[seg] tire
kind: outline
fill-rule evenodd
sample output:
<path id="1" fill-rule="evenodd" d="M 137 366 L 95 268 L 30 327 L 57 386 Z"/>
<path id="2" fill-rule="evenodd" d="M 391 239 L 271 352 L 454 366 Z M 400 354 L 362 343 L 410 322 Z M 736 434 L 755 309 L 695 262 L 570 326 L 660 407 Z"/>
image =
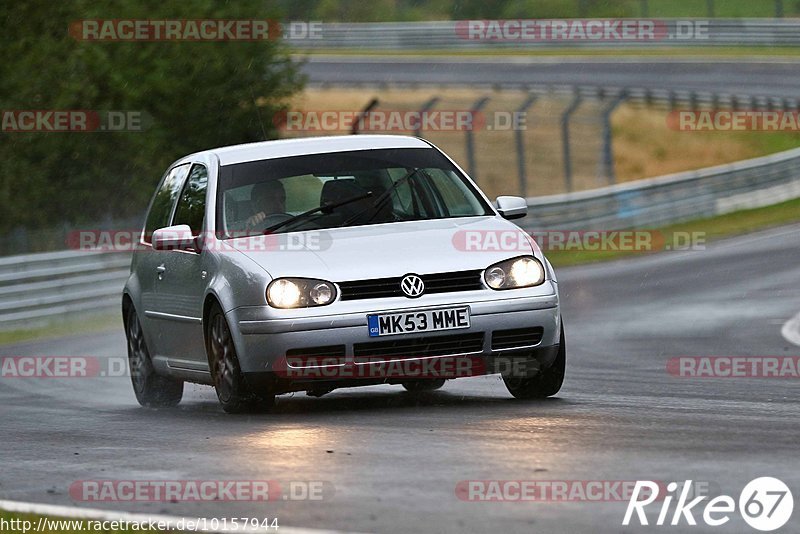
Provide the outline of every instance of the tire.
<path id="1" fill-rule="evenodd" d="M 517 399 L 543 399 L 557 394 L 561 388 L 565 377 L 566 355 L 566 347 L 564 330 L 562 321 L 560 334 L 559 349 L 555 360 L 549 367 L 539 370 L 533 377 L 512 377 L 504 375 L 503 380 L 509 392 Z"/>
<path id="2" fill-rule="evenodd" d="M 158 375 L 154 369 L 144 337 L 142 328 L 134 307 L 130 304 L 126 319 L 126 333 L 128 348 L 128 359 L 133 389 L 139 404 L 145 407 L 172 407 L 178 405 L 182 398 L 184 386 L 183 381 L 169 377 Z"/>
<path id="3" fill-rule="evenodd" d="M 248 384 L 240 366 L 230 329 L 220 306 L 216 302 L 210 311 L 208 324 L 206 330 L 206 343 L 208 359 L 214 387 L 223 410 L 228 413 L 247 413 L 266 410 L 274 405 L 275 395 L 268 392 L 255 392 Z"/>
<path id="4" fill-rule="evenodd" d="M 433 391 L 442 388 L 445 382 L 445 379 L 428 379 L 426 380 L 420 380 L 404 382 L 401 385 L 409 392 L 415 393 L 416 392 Z"/>

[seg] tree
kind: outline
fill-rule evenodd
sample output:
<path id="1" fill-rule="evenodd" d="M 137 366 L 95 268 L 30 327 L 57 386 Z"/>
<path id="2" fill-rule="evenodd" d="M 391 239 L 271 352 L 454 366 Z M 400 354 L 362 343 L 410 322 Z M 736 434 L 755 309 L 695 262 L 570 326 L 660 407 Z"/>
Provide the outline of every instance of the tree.
<path id="1" fill-rule="evenodd" d="M 4 30 L 0 38 L 4 61 L 0 62 L 0 110 L 4 112 L 19 110 L 68 110 L 129 111 L 144 117 L 143 131 L 75 133 L 0 133 L 0 231 L 5 232 L 16 227 L 46 227 L 63 222 L 86 225 L 110 214 L 117 219 L 142 214 L 157 182 L 170 162 L 186 154 L 216 146 L 277 138 L 272 117 L 284 109 L 286 100 L 301 87 L 301 76 L 281 40 L 202 42 L 183 41 L 149 42 L 104 42 L 79 40 L 68 34 L 70 24 L 83 19 L 267 19 L 279 17 L 266 2 L 193 0 L 170 3 L 153 0 L 138 0 L 53 2 L 49 0 L 0 3 L 0 16 Z"/>

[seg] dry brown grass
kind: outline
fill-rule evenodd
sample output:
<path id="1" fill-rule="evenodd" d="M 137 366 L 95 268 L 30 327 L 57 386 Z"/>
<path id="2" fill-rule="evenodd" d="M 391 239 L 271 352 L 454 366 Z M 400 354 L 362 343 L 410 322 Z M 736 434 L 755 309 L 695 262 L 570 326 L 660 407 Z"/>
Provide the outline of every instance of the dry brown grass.
<path id="1" fill-rule="evenodd" d="M 800 144 L 797 134 L 679 132 L 668 129 L 665 110 L 625 104 L 615 112 L 612 119 L 614 151 L 617 181 L 622 182 L 738 161 Z M 359 111 L 373 98 L 379 98 L 378 110 L 417 110 L 433 96 L 440 98 L 434 110 L 469 110 L 480 97 L 491 98 L 482 112 L 491 121 L 496 112 L 514 112 L 528 96 L 524 92 L 441 88 L 372 90 L 331 88 L 306 90 L 292 102 L 291 109 L 310 111 Z M 527 195 L 534 196 L 565 192 L 560 119 L 561 114 L 569 102 L 564 97 L 543 94 L 528 111 L 524 135 L 527 175 Z M 499 194 L 519 194 L 520 188 L 514 131 L 480 129 L 475 132 L 476 170 L 474 177 L 490 198 Z M 574 190 L 592 189 L 607 184 L 601 164 L 601 103 L 585 100 L 570 122 Z M 469 172 L 464 131 L 427 131 L 422 135 L 444 150 Z M 304 131 L 300 132 L 284 132 L 284 136 L 337 135 L 347 131 Z M 398 131 L 389 133 L 408 134 L 413 132 Z M 777 140 L 768 136 L 784 136 Z"/>

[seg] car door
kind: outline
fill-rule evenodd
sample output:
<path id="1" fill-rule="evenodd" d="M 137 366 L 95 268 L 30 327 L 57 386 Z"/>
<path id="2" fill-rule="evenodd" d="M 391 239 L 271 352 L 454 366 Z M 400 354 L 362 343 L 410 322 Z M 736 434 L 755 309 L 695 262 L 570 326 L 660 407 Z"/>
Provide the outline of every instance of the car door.
<path id="1" fill-rule="evenodd" d="M 172 250 L 164 252 L 161 275 L 156 284 L 157 300 L 161 305 L 159 320 L 162 324 L 161 328 L 169 331 L 168 337 L 161 339 L 170 367 L 187 371 L 207 372 L 208 367 L 205 349 L 202 322 L 202 310 L 209 269 L 206 263 L 211 260 L 200 245 L 205 227 L 205 214 L 208 179 L 208 170 L 204 165 L 196 163 L 192 165 L 176 205 L 170 226 L 187 225 L 191 228 L 193 236 L 201 236 L 197 247 L 187 250 Z"/>
<path id="2" fill-rule="evenodd" d="M 148 213 L 142 238 L 142 249 L 136 255 L 134 268 L 139 282 L 141 300 L 139 316 L 151 356 L 156 363 L 165 363 L 167 351 L 166 346 L 169 341 L 170 333 L 161 316 L 168 309 L 168 304 L 162 300 L 163 296 L 159 294 L 160 280 L 169 251 L 156 251 L 151 246 L 151 236 L 155 230 L 169 226 L 181 191 L 190 168 L 190 164 L 182 164 L 169 169 L 166 173 L 153 199 Z"/>

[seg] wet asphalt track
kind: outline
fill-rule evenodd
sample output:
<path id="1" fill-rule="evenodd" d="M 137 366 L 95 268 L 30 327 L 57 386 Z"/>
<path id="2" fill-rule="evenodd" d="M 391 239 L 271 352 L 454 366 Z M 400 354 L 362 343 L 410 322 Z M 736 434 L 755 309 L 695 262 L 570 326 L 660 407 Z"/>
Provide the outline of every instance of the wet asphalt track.
<path id="1" fill-rule="evenodd" d="M 281 398 L 273 414 L 237 417 L 223 414 L 211 389 L 190 385 L 179 409 L 154 411 L 138 408 L 126 378 L 44 379 L 0 379 L 0 499 L 207 517 L 278 516 L 281 525 L 362 532 L 687 532 L 687 528 L 621 528 L 625 504 L 609 502 L 515 503 L 463 502 L 454 494 L 457 481 L 475 479 L 602 480 L 706 480 L 714 490 L 736 496 L 751 478 L 770 475 L 782 478 L 800 499 L 798 380 L 787 379 L 691 379 L 671 377 L 664 368 L 669 357 L 687 355 L 798 355 L 800 349 L 781 337 L 781 326 L 800 310 L 798 225 L 720 242 L 703 251 L 672 252 L 620 262 L 560 270 L 569 352 L 567 380 L 559 398 L 533 402 L 514 401 L 496 376 L 448 382 L 443 390 L 415 397 L 394 386 L 341 390 L 317 400 L 300 394 Z M 87 479 L 324 480 L 335 489 L 323 502 L 75 503 L 67 491 L 73 482 Z M 103 334 L 82 335 L 0 349 L 0 355 L 63 355 L 124 356 L 122 328 Z M 713 532 L 753 532 L 739 518 Z M 782 532 L 800 532 L 799 511 Z"/>
<path id="2" fill-rule="evenodd" d="M 800 62 L 796 59 L 717 59 L 623 58 L 600 57 L 591 59 L 569 57 L 501 56 L 477 58 L 451 57 L 387 57 L 317 55 L 308 57 L 303 69 L 310 82 L 318 84 L 363 84 L 367 85 L 401 83 L 465 86 L 476 85 L 578 85 L 615 88 L 629 87 L 683 91 L 689 90 L 715 92 L 726 94 L 765 96 L 784 98 L 800 98 Z"/>

